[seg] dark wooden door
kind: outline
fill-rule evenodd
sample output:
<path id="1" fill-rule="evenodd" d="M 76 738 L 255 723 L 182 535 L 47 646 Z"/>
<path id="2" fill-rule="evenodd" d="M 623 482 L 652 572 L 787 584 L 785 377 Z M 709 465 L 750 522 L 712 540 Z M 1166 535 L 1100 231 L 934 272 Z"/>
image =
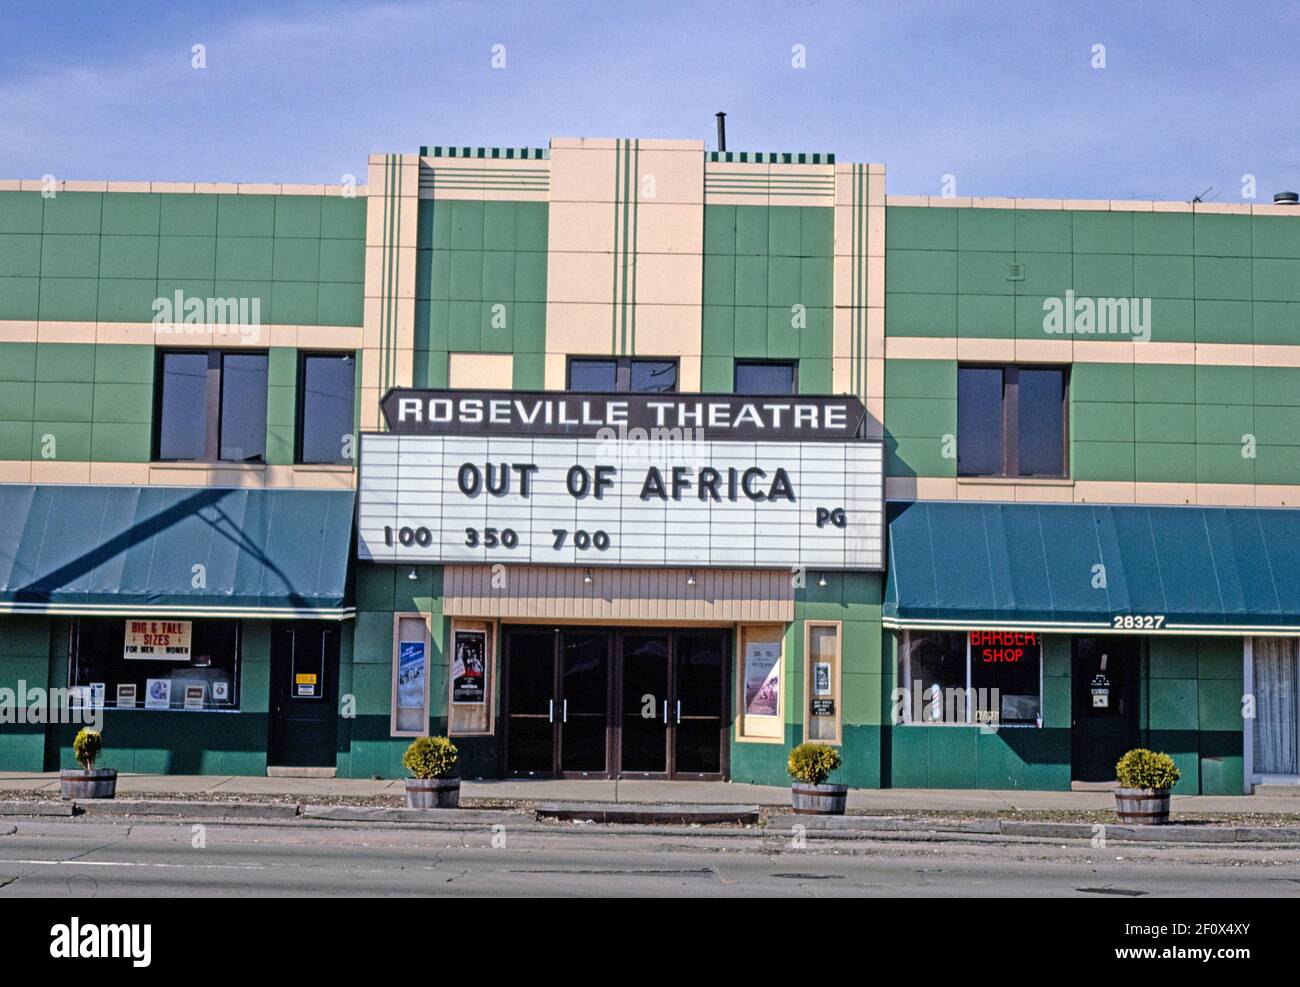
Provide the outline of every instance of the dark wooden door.
<path id="1" fill-rule="evenodd" d="M 336 623 L 304 622 L 279 623 L 273 627 L 271 657 L 271 699 L 268 746 L 268 765 L 287 767 L 333 767 L 336 763 L 339 642 L 339 629 Z"/>
<path id="2" fill-rule="evenodd" d="M 1072 780 L 1091 782 L 1115 781 L 1115 764 L 1125 752 L 1136 745 L 1138 737 L 1138 684 L 1140 672 L 1141 642 L 1136 636 L 1098 635 L 1074 638 L 1072 664 Z"/>

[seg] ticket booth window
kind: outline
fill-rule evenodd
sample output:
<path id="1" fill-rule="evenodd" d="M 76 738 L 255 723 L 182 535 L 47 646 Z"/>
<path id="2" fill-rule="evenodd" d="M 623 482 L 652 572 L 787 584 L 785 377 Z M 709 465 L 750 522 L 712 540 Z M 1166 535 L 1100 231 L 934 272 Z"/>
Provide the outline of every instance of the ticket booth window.
<path id="1" fill-rule="evenodd" d="M 841 622 L 821 622 L 807 621 L 805 627 L 806 710 L 805 725 L 805 740 L 834 744 L 841 744 Z"/>

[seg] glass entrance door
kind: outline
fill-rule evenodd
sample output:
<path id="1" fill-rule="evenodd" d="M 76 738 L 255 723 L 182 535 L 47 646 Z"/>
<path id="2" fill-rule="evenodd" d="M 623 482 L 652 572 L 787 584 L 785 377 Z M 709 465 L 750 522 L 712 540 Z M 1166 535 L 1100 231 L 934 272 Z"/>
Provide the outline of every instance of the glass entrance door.
<path id="1" fill-rule="evenodd" d="M 556 632 L 551 628 L 510 628 L 504 633 L 506 768 L 509 773 L 519 775 L 551 775 L 555 773 L 556 711 Z"/>
<path id="2" fill-rule="evenodd" d="M 725 658 L 729 636 L 723 631 L 705 630 L 701 631 L 680 631 L 675 634 L 673 670 L 673 706 L 670 716 L 673 744 L 672 774 L 676 777 L 722 778 L 723 748 L 726 741 L 726 663 Z"/>
<path id="3" fill-rule="evenodd" d="M 621 635 L 620 658 L 621 667 L 620 772 L 626 774 L 667 775 L 668 769 L 670 634 L 666 632 L 634 633 L 626 632 Z"/>
<path id="4" fill-rule="evenodd" d="M 727 733 L 727 678 L 730 633 L 720 629 L 627 629 L 512 626 L 503 629 L 505 736 L 506 773 L 518 776 L 637 777 L 720 779 L 725 776 Z"/>
<path id="5" fill-rule="evenodd" d="M 611 633 L 599 630 L 565 630 L 560 633 L 560 663 L 559 730 L 560 772 L 564 774 L 608 776 L 608 747 L 610 696 L 610 657 Z"/>

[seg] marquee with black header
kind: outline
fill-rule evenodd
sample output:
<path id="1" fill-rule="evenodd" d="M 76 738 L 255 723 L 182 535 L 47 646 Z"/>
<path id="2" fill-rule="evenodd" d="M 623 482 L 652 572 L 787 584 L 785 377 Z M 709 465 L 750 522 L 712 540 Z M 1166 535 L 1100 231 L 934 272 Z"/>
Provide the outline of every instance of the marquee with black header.
<path id="1" fill-rule="evenodd" d="M 546 564 L 777 567 L 878 570 L 883 567 L 882 443 L 861 438 L 866 411 L 856 398 L 738 398 L 728 395 L 623 395 L 394 390 L 382 402 L 392 432 L 362 435 L 358 546 L 360 558 L 394 562 L 504 562 Z"/>

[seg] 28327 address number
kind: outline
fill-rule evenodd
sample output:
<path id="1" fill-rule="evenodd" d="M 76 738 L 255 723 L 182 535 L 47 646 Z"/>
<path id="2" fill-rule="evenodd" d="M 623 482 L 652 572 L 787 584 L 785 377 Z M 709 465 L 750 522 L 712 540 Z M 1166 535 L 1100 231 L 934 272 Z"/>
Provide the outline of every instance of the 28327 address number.
<path id="1" fill-rule="evenodd" d="M 1165 628 L 1166 616 L 1162 614 L 1156 615 L 1116 615 L 1112 617 L 1112 628 L 1128 630 L 1156 630 Z"/>

